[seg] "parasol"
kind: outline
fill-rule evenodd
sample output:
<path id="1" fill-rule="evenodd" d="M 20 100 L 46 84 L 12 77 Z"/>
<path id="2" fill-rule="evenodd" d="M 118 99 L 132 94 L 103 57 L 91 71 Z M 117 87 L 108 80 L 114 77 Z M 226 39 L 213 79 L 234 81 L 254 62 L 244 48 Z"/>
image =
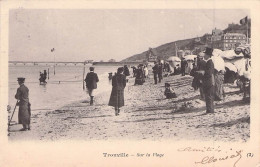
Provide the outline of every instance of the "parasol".
<path id="1" fill-rule="evenodd" d="M 167 61 L 172 62 L 181 62 L 181 59 L 180 58 L 175 56 L 172 56 L 168 58 Z"/>

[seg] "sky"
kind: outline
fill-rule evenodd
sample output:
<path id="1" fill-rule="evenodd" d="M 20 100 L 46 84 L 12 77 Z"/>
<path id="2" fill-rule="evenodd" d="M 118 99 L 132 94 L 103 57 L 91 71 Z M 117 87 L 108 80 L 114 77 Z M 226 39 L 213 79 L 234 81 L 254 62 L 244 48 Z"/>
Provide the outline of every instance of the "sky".
<path id="1" fill-rule="evenodd" d="M 207 9 L 204 10 L 190 9 L 185 10 L 181 9 L 123 9 L 125 10 L 113 9 L 108 10 L 102 9 L 11 9 L 9 15 L 9 61 L 79 61 L 92 60 L 96 61 L 113 59 L 120 61 L 135 54 L 141 53 L 145 51 L 150 47 L 154 48 L 166 43 L 172 42 L 178 40 L 200 36 L 206 33 L 210 33 L 215 27 L 219 29 L 225 29 L 229 23 L 239 23 L 239 20 L 250 14 L 248 10 L 242 9 L 217 9 L 213 10 Z M 50 52 L 53 47 L 55 52 Z"/>

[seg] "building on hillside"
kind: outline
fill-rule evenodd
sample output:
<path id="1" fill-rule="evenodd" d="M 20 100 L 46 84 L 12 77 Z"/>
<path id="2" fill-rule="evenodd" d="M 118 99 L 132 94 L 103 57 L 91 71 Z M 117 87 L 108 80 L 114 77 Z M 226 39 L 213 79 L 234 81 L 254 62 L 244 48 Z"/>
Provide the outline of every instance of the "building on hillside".
<path id="1" fill-rule="evenodd" d="M 149 49 L 146 54 L 146 58 L 148 62 L 152 62 L 157 61 L 158 57 L 157 52 L 156 53 L 155 49 L 149 48 Z"/>
<path id="2" fill-rule="evenodd" d="M 221 38 L 223 35 L 223 31 L 219 29 L 216 29 L 216 28 L 212 30 L 212 34 L 211 41 L 214 42 L 212 41 L 217 41 L 221 40 Z"/>
<path id="3" fill-rule="evenodd" d="M 246 43 L 246 36 L 245 34 L 237 33 L 227 33 L 223 35 L 222 35 L 220 40 L 216 41 L 212 41 L 212 47 L 215 48 L 222 50 L 228 50 L 235 49 L 235 48 L 238 44 L 245 43 Z"/>

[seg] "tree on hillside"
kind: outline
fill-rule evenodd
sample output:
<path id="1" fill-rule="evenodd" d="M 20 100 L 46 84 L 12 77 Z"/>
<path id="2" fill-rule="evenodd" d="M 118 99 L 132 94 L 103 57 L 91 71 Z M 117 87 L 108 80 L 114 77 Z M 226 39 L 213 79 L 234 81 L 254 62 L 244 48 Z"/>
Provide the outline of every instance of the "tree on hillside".
<path id="1" fill-rule="evenodd" d="M 251 19 L 248 19 L 246 24 L 235 24 L 233 23 L 228 25 L 228 26 L 224 31 L 224 33 L 241 33 L 247 35 L 247 25 L 248 27 L 248 35 L 250 39 L 251 37 Z"/>

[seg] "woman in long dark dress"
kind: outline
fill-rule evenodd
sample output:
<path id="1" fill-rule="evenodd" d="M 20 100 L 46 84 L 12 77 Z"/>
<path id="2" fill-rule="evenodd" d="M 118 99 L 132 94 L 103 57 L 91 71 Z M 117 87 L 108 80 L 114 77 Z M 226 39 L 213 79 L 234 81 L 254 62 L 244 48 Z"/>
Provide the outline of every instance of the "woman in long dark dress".
<path id="1" fill-rule="evenodd" d="M 123 69 L 121 66 L 120 68 L 118 68 L 116 75 L 113 76 L 112 81 L 112 90 L 109 102 L 109 106 L 113 106 L 115 109 L 115 114 L 116 116 L 119 115 L 120 109 L 120 107 L 124 106 L 124 89 L 126 85 L 126 77 L 123 73 L 122 75 Z"/>
<path id="2" fill-rule="evenodd" d="M 133 85 L 143 85 L 144 81 L 145 83 L 144 79 L 144 75 L 143 66 L 141 65 L 139 65 L 137 71 L 136 69 L 136 73 L 135 84 Z"/>

